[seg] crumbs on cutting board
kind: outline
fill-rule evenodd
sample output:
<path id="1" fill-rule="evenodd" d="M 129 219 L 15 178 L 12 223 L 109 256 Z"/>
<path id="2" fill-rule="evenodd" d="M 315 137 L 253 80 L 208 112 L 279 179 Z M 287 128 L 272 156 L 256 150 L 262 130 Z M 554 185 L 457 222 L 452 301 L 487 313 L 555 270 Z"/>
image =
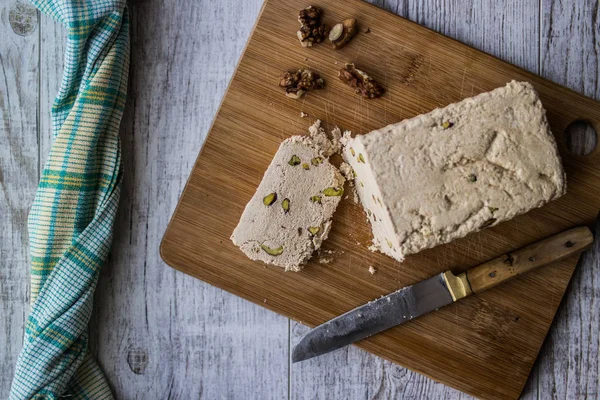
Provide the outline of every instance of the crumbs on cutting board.
<path id="1" fill-rule="evenodd" d="M 368 268 L 370 274 L 373 275 L 378 271 L 374 268 L 375 267 L 371 265 L 370 267 L 369 265 L 369 270 Z"/>
<path id="2" fill-rule="evenodd" d="M 318 251 L 318 255 L 319 263 L 322 264 L 327 264 L 333 261 L 333 256 L 334 252 L 332 250 L 326 249 L 322 249 Z"/>
<path id="3" fill-rule="evenodd" d="M 300 113 L 300 117 L 303 118 L 309 117 L 308 116 L 308 114 L 303 112 L 302 110 Z"/>
<path id="4" fill-rule="evenodd" d="M 327 249 L 321 249 L 318 253 L 318 259 L 320 264 L 328 264 L 332 262 L 333 261 L 335 256 L 339 256 L 345 252 L 340 250 L 339 251 L 335 251 Z"/>
<path id="5" fill-rule="evenodd" d="M 321 255 L 319 258 L 319 263 L 322 264 L 327 264 L 334 260 L 332 256 L 325 256 Z"/>

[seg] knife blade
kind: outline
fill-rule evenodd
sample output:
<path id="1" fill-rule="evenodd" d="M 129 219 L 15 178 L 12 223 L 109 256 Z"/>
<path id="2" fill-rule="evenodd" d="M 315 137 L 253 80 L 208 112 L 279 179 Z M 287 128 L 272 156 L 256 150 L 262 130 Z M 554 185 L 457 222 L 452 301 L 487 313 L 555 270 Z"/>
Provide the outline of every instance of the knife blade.
<path id="1" fill-rule="evenodd" d="M 453 302 L 453 300 L 444 280 L 443 273 L 404 288 L 354 309 L 323 324 L 309 332 L 294 349 L 292 356 L 293 362 L 305 360 L 340 348 L 405 322 Z"/>
<path id="2" fill-rule="evenodd" d="M 515 252 L 507 253 L 458 275 L 454 275 L 451 271 L 444 272 L 410 286 L 401 289 L 345 313 L 311 330 L 295 347 L 292 354 L 292 362 L 298 362 L 312 358 L 346 346 L 450 304 L 472 294 L 486 290 L 522 274 L 584 250 L 593 243 L 593 236 L 588 227 L 576 227 L 525 247 Z"/>

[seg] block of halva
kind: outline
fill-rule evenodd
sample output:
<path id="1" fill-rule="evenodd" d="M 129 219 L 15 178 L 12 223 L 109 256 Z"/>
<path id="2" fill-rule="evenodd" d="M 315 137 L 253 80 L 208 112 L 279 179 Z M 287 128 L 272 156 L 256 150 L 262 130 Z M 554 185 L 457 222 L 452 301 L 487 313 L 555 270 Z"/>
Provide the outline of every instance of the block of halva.
<path id="1" fill-rule="evenodd" d="M 529 83 L 512 81 L 505 86 L 428 113 L 354 138 L 344 137 L 343 157 L 355 172 L 356 189 L 372 226 L 375 248 L 400 261 L 407 255 L 448 242 L 484 228 L 498 224 L 562 196 L 566 190 L 566 179 L 554 138 L 550 130 L 543 107 L 537 93 Z"/>
<path id="2" fill-rule="evenodd" d="M 317 121 L 309 130 L 310 136 L 293 136 L 283 141 L 265 173 L 254 195 L 246 206 L 231 239 L 250 259 L 276 265 L 288 270 L 299 271 L 328 236 L 334 212 L 343 195 L 344 178 L 335 166 L 329 162 L 329 156 L 340 150 L 340 131 L 336 127 L 330 139 Z"/>

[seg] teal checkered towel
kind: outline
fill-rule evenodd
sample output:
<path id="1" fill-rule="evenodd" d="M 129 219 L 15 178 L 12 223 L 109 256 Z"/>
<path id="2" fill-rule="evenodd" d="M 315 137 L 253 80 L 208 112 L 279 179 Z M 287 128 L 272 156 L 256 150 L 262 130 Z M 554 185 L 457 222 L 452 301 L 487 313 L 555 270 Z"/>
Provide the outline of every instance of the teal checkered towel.
<path id="1" fill-rule="evenodd" d="M 28 225 L 31 250 L 31 311 L 27 323 L 23 348 L 18 360 L 9 399 L 56 399 L 64 396 L 70 399 L 109 399 L 113 397 L 101 371 L 89 352 L 87 327 L 92 312 L 93 296 L 100 270 L 108 255 L 121 186 L 121 156 L 118 130 L 125 104 L 129 63 L 129 22 L 125 0 L 32 0 L 38 8 L 66 26 L 68 33 L 64 78 L 52 109 L 54 140 L 29 217 Z"/>

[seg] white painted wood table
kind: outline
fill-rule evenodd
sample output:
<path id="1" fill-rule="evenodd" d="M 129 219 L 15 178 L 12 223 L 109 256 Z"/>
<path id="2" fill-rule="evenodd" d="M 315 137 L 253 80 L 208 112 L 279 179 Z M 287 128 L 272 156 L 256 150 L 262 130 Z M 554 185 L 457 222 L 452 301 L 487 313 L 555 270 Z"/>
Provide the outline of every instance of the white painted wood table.
<path id="1" fill-rule="evenodd" d="M 96 307 L 91 326 L 91 346 L 118 399 L 464 399 L 468 396 L 352 347 L 299 365 L 290 364 L 290 348 L 307 329 L 283 317 L 171 269 L 160 260 L 158 250 L 160 240 L 258 14 L 262 0 L 183 0 L 175 2 L 131 0 L 132 62 L 128 103 L 121 130 L 125 178 L 112 255 L 103 271 L 96 295 Z M 65 32 L 48 17 L 39 15 L 25 0 L 2 0 L 0 10 L 0 398 L 7 397 L 28 311 L 28 246 L 26 218 L 51 141 L 50 108 L 61 77 Z M 378 0 L 377 5 L 588 95 L 600 99 L 599 79 L 600 13 L 597 0 L 560 1 L 556 0 Z M 599 245 L 580 264 L 524 392 L 524 399 L 600 399 L 599 371 L 600 291 Z"/>

